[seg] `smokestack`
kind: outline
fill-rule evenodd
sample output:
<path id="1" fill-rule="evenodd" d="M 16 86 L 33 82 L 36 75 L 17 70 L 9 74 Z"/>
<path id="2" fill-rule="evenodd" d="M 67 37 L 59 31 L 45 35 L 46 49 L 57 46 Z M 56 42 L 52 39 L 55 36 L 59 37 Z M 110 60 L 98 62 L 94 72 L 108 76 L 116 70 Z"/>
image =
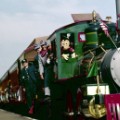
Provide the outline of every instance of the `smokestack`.
<path id="1" fill-rule="evenodd" d="M 120 0 L 116 0 L 116 9 L 117 21 L 117 25 L 119 31 L 120 29 Z"/>

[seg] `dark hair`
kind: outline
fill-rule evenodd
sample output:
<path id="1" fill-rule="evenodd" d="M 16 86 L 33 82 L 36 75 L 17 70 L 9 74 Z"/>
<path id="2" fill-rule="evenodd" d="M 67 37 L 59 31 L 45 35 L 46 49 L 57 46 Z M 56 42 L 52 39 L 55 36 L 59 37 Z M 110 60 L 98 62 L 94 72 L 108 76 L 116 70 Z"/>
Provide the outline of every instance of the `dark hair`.
<path id="1" fill-rule="evenodd" d="M 23 59 L 21 62 L 22 64 L 28 62 L 27 59 Z"/>

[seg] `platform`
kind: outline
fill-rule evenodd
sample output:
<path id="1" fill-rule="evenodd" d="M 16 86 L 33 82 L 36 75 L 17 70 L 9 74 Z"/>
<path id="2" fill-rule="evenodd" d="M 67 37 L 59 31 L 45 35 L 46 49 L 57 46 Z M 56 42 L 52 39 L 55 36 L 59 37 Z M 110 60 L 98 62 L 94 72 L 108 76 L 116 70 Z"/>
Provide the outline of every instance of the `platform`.
<path id="1" fill-rule="evenodd" d="M 0 109 L 0 120 L 36 120 L 38 119 L 29 118 L 31 117 L 24 116 L 17 114 L 7 111 Z"/>

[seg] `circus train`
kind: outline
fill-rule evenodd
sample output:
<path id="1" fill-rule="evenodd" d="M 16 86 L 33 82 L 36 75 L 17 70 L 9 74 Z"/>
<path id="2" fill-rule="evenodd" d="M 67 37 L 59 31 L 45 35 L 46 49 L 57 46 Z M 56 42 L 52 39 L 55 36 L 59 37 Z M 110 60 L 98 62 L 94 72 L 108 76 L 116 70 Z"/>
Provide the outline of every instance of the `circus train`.
<path id="1" fill-rule="evenodd" d="M 36 99 L 36 108 L 35 113 L 40 120 L 44 120 L 48 119 L 53 120 L 92 120 L 96 119 L 107 120 L 120 120 L 120 94 L 119 96 L 120 88 L 120 51 L 120 23 L 119 19 L 120 15 L 119 7 L 120 1 L 116 0 L 117 16 L 117 23 L 112 22 L 110 16 L 106 17 L 106 20 L 102 20 L 99 14 L 94 11 L 90 14 L 72 14 L 73 19 L 74 23 L 67 25 L 56 30 L 49 36 L 37 38 L 35 38 L 31 44 L 27 48 L 19 57 L 10 68 L 2 77 L 0 83 L 0 107 L 4 109 L 12 110 L 16 111 L 16 106 L 21 106 L 19 113 L 26 107 L 26 101 L 25 94 L 22 90 L 19 84 L 20 75 L 20 71 L 22 68 L 21 63 L 21 59 L 26 58 L 30 63 L 35 65 L 34 58 L 36 54 L 34 50 L 34 44 L 38 43 L 42 40 L 49 41 L 51 46 L 54 59 L 54 64 L 56 68 L 56 77 L 52 78 L 51 83 L 51 92 L 50 101 L 44 101 L 43 96 L 43 91 L 39 90 L 38 93 L 40 93 Z"/>

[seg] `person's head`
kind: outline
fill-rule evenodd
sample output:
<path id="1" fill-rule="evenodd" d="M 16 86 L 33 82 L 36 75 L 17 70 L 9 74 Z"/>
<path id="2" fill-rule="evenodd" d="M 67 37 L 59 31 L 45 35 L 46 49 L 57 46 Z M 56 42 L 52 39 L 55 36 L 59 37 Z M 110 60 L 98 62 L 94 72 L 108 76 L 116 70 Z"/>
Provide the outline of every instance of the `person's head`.
<path id="1" fill-rule="evenodd" d="M 46 50 L 47 48 L 47 42 L 46 42 L 42 40 L 40 41 L 40 45 L 42 49 L 42 50 Z"/>
<path id="2" fill-rule="evenodd" d="M 35 44 L 34 46 L 34 50 L 38 53 L 43 49 L 41 47 L 40 44 Z"/>
<path id="3" fill-rule="evenodd" d="M 42 50 L 46 50 L 47 48 L 47 46 L 45 45 L 41 45 Z"/>
<path id="4" fill-rule="evenodd" d="M 24 67 L 28 67 L 28 63 L 27 59 L 23 59 L 21 62 L 23 66 Z"/>
<path id="5" fill-rule="evenodd" d="M 38 52 L 39 54 L 42 49 L 41 45 L 37 50 L 36 48 L 37 54 Z"/>

